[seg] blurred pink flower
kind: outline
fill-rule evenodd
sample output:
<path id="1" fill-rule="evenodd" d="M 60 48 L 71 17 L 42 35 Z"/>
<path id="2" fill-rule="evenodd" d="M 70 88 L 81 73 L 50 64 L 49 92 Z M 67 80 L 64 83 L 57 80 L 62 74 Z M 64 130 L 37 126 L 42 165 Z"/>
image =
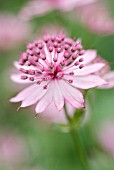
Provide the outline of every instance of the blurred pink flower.
<path id="1" fill-rule="evenodd" d="M 25 146 L 22 139 L 19 137 L 9 132 L 5 132 L 4 134 L 0 134 L 0 160 L 1 164 L 9 165 L 10 166 L 18 164 L 23 162 L 25 154 Z"/>
<path id="2" fill-rule="evenodd" d="M 103 148 L 109 153 L 113 155 L 114 155 L 114 122 L 112 121 L 107 121 L 103 123 L 100 127 L 98 132 L 97 132 L 99 140 Z"/>
<path id="3" fill-rule="evenodd" d="M 43 112 L 51 103 L 54 100 L 55 105 L 59 111 L 63 108 L 64 104 L 64 100 L 71 104 L 76 108 L 84 108 L 84 101 L 83 96 L 80 90 L 83 89 L 87 89 L 96 87 L 102 85 L 106 83 L 103 79 L 96 75 L 91 74 L 97 72 L 102 69 L 105 65 L 103 62 L 99 63 L 89 64 L 96 56 L 96 50 L 86 50 L 88 51 L 83 50 L 83 47 L 80 40 L 75 41 L 70 38 L 66 38 L 64 34 L 59 35 L 44 36 L 44 40 L 37 40 L 27 45 L 27 50 L 21 54 L 19 62 L 14 63 L 15 67 L 19 70 L 20 74 L 15 74 L 11 76 L 12 80 L 18 83 L 28 83 L 32 85 L 22 91 L 15 97 L 10 100 L 12 102 L 18 102 L 22 101 L 21 107 L 26 107 L 37 103 L 36 108 L 36 113 Z"/>
<path id="4" fill-rule="evenodd" d="M 79 20 L 90 30 L 95 33 L 100 34 L 110 34 L 114 33 L 114 19 L 111 17 L 110 10 L 108 7 L 108 4 L 105 4 L 105 2 L 98 1 L 98 2 L 86 5 L 79 8 L 78 9 Z"/>
<path id="5" fill-rule="evenodd" d="M 30 1 L 26 4 L 25 5 L 20 12 L 19 15 L 22 19 L 26 20 L 30 20 L 32 17 L 37 16 L 43 15 L 48 12 L 52 11 L 56 9 L 63 11 L 68 11 L 72 10 L 76 7 L 84 5 L 90 3 L 97 1 L 95 0 L 85 0 L 87 1 L 81 0 L 32 0 Z"/>
<path id="6" fill-rule="evenodd" d="M 0 50 L 4 50 L 11 49 L 17 46 L 26 40 L 27 40 L 30 33 L 30 31 L 31 29 L 29 24 L 22 21 L 18 18 L 9 14 L 5 15 L 7 14 L 0 14 Z"/>

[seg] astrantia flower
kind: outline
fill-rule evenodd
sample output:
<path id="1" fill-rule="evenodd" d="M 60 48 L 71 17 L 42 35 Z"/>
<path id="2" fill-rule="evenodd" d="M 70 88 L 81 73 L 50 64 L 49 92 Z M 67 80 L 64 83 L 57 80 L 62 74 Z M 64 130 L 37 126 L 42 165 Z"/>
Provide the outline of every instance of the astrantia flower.
<path id="1" fill-rule="evenodd" d="M 33 84 L 21 92 L 15 97 L 11 99 L 11 102 L 18 102 L 23 101 L 20 107 L 24 107 L 29 106 L 36 103 L 36 114 L 44 111 L 53 100 L 58 111 L 62 109 L 64 105 L 64 101 L 68 102 L 76 108 L 84 108 L 84 99 L 82 94 L 81 89 L 87 89 L 99 86 L 105 83 L 103 79 L 96 75 L 91 74 L 94 73 L 103 68 L 105 66 L 104 62 L 91 64 L 90 63 L 96 56 L 96 50 L 90 50 L 84 51 L 80 40 L 74 41 L 73 39 L 67 38 L 63 35 L 56 35 L 48 36 L 50 35 L 45 36 L 43 40 L 37 40 L 27 45 L 27 50 L 21 54 L 19 62 L 14 63 L 16 67 L 20 73 L 17 75 L 12 75 L 12 79 L 16 82 L 21 83 L 26 83 Z"/>

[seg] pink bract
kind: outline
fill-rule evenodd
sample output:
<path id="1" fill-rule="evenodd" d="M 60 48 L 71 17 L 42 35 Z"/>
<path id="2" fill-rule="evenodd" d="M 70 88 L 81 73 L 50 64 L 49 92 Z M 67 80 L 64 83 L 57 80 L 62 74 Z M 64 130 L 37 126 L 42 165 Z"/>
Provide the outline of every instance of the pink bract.
<path id="1" fill-rule="evenodd" d="M 22 21 L 18 18 L 9 14 L 0 14 L 0 50 L 4 50 L 11 49 L 15 47 L 24 42 L 28 39 L 28 37 L 30 34 L 31 29 L 29 24 Z"/>
<path id="2" fill-rule="evenodd" d="M 15 67 L 19 70 L 19 75 L 15 74 L 11 76 L 12 80 L 18 83 L 26 83 L 31 85 L 22 91 L 15 97 L 10 100 L 12 102 L 22 102 L 20 107 L 24 107 L 36 104 L 36 113 L 42 112 L 54 101 L 56 108 L 60 111 L 64 105 L 64 101 L 68 102 L 74 107 L 79 109 L 84 107 L 84 99 L 81 90 L 93 88 L 102 85 L 106 83 L 99 75 L 92 75 L 102 69 L 106 65 L 102 62 L 90 64 L 94 60 L 97 55 L 95 50 L 84 50 L 80 40 L 74 41 L 73 39 L 65 37 L 65 34 L 60 35 L 48 35 L 44 36 L 43 40 L 35 40 L 34 42 L 27 45 L 27 50 L 21 54 L 19 62 L 14 62 Z"/>

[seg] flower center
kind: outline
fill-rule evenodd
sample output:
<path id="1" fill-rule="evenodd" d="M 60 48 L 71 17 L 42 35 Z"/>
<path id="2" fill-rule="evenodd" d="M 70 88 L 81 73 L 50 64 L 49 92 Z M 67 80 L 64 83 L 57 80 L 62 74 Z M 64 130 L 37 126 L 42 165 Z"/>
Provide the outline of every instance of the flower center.
<path id="1" fill-rule="evenodd" d="M 84 51 L 80 40 L 74 41 L 74 40 L 70 38 L 66 38 L 64 34 L 60 35 L 51 35 L 44 36 L 44 40 L 37 40 L 32 43 L 27 44 L 27 50 L 21 54 L 19 62 L 20 68 L 21 73 L 25 74 L 20 77 L 24 80 L 29 79 L 30 81 L 34 81 L 38 83 L 36 84 L 40 84 L 43 81 L 54 80 L 52 79 L 57 79 L 59 80 L 63 78 L 65 74 L 64 73 L 65 70 L 69 70 L 71 68 L 81 69 L 84 68 L 82 55 L 86 52 Z M 73 71 L 69 71 L 69 75 L 73 75 Z M 73 80 L 68 80 L 69 83 L 73 82 L 71 81 Z"/>
<path id="2" fill-rule="evenodd" d="M 55 70 L 50 70 L 53 71 L 48 74 L 49 75 L 51 79 L 62 79 L 64 75 L 65 74 L 61 71 L 63 70 L 59 70 L 57 67 Z"/>

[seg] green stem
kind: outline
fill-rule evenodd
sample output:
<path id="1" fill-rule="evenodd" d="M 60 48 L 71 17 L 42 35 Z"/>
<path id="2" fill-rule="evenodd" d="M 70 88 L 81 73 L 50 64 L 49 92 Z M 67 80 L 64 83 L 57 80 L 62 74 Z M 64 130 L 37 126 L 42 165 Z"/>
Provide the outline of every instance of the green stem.
<path id="1" fill-rule="evenodd" d="M 64 106 L 65 115 L 69 123 L 71 123 L 71 119 L 68 113 L 66 106 L 66 103 Z"/>
<path id="2" fill-rule="evenodd" d="M 68 121 L 70 128 L 70 133 L 74 144 L 75 150 L 77 154 L 77 157 L 79 161 L 81 164 L 83 170 L 89 170 L 90 169 L 89 166 L 86 153 L 85 150 L 85 148 L 84 148 L 81 140 L 79 136 L 77 131 L 75 131 L 72 121 L 71 117 L 69 115 L 65 104 L 64 108 L 66 117 Z"/>
<path id="3" fill-rule="evenodd" d="M 76 130 L 72 129 L 70 132 L 74 143 L 76 153 L 77 153 L 79 161 L 80 161 L 81 165 L 83 170 L 89 170 L 88 166 L 87 157 L 86 157 L 82 143 L 78 134 L 79 133 L 74 131 Z"/>

